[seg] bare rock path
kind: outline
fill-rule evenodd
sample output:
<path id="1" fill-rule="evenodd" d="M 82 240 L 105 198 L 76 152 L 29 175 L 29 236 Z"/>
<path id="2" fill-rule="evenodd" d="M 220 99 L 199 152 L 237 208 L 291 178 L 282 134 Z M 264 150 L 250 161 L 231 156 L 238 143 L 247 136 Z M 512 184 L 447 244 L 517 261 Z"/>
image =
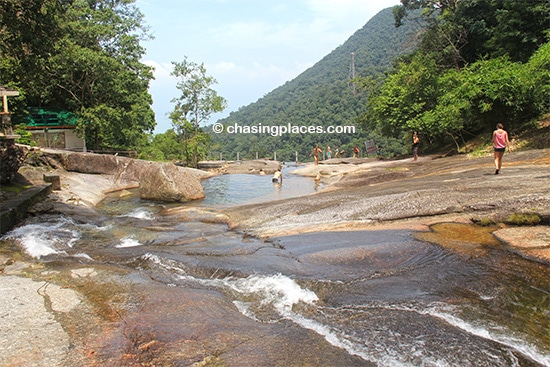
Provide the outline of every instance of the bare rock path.
<path id="1" fill-rule="evenodd" d="M 535 213 L 547 222 L 550 214 L 550 149 L 506 154 L 501 174 L 495 175 L 492 157 L 471 158 L 467 156 L 459 156 L 437 159 L 426 157 L 416 162 L 409 160 L 359 165 L 353 170 L 344 164 L 344 174 L 339 181 L 319 193 L 293 199 L 235 207 L 224 210 L 224 214 L 228 215 L 234 228 L 250 232 L 262 237 L 330 230 L 357 230 L 385 226 L 399 226 L 418 229 L 437 222 L 446 221 L 468 222 L 473 219 L 501 221 L 513 213 Z M 517 251 L 550 263 L 550 242 L 543 245 L 525 246 Z M 548 225 L 533 227 L 539 235 L 525 235 L 524 231 L 508 229 L 505 238 L 510 239 L 514 232 L 522 238 L 547 238 L 550 231 Z M 310 175 L 319 172 L 329 172 L 333 180 L 338 171 L 338 166 L 320 166 L 307 168 L 304 174 Z M 517 240 L 507 242 L 513 247 Z"/>

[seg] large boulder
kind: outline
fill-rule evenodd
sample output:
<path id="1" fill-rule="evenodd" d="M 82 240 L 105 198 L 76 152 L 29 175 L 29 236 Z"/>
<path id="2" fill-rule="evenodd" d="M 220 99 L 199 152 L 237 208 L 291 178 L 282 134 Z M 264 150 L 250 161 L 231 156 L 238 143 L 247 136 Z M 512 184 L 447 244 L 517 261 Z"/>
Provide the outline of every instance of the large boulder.
<path id="1" fill-rule="evenodd" d="M 204 192 L 201 183 L 201 178 L 205 177 L 205 173 L 199 170 L 177 166 L 171 163 L 165 163 L 149 162 L 141 160 L 133 160 L 122 174 L 122 178 L 133 178 L 139 180 L 140 194 L 143 199 L 157 200 L 169 202 L 183 202 L 191 200 L 200 199 L 204 197 Z"/>
<path id="2" fill-rule="evenodd" d="M 205 194 L 200 180 L 213 175 L 200 170 L 177 166 L 171 163 L 161 162 L 154 162 L 117 156 L 88 153 L 66 152 L 55 151 L 49 153 L 53 158 L 61 163 L 65 170 L 80 173 L 113 175 L 117 184 L 122 188 L 132 182 L 139 185 L 140 197 L 144 199 L 171 202 L 183 202 L 203 198 Z"/>

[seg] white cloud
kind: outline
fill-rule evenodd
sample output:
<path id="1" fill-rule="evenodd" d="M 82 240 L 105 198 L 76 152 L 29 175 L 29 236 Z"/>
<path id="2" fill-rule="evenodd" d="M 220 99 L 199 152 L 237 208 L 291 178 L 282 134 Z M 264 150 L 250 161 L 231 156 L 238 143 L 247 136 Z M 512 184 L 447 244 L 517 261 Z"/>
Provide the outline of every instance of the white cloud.
<path id="1" fill-rule="evenodd" d="M 208 74 L 214 77 L 219 83 L 213 87 L 229 102 L 229 108 L 222 114 L 218 114 L 216 118 L 227 116 L 230 112 L 255 101 L 275 88 L 294 78 L 344 42 L 380 10 L 398 4 L 400 0 L 282 0 L 264 1 L 242 0 L 160 0 L 154 4 L 148 0 L 137 0 L 138 6 L 143 6 L 146 21 L 157 38 L 144 44 L 148 52 L 143 62 L 155 68 L 150 91 L 154 99 L 154 107 L 159 125 L 156 130 L 162 133 L 169 125 L 165 114 L 174 107 L 168 102 L 178 94 L 174 78 L 169 75 L 172 69 L 171 61 L 183 60 L 185 55 L 193 62 L 204 63 Z"/>
<path id="2" fill-rule="evenodd" d="M 170 74 L 172 70 L 172 65 L 173 64 L 164 62 L 165 63 L 160 63 L 156 61 L 152 60 L 142 60 L 142 63 L 153 68 L 154 69 L 153 73 L 156 81 L 166 81 L 172 78 Z"/>

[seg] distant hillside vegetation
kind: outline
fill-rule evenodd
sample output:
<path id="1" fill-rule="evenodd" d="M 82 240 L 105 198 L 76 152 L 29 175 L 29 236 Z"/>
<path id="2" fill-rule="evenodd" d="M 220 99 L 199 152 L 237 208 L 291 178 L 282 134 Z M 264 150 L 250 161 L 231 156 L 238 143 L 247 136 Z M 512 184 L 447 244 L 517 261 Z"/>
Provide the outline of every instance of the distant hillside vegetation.
<path id="1" fill-rule="evenodd" d="M 351 79 L 352 52 L 354 55 L 355 76 L 379 76 L 390 69 L 395 58 L 416 49 L 417 43 L 417 33 L 420 27 L 411 21 L 399 28 L 394 28 L 394 18 L 390 7 L 375 15 L 365 26 L 354 34 L 344 43 L 296 78 L 275 89 L 256 102 L 241 108 L 226 118 L 218 121 L 226 126 L 258 126 L 291 125 L 308 126 L 336 126 L 355 125 L 356 118 L 365 111 L 367 96 L 365 91 L 355 93 Z M 355 134 L 285 134 L 281 136 L 272 136 L 268 133 L 262 134 L 212 134 L 212 145 L 211 156 L 216 157 L 222 152 L 224 159 L 236 159 L 238 152 L 241 159 L 260 157 L 273 157 L 275 151 L 278 160 L 294 162 L 297 151 L 299 161 L 308 161 L 311 150 L 317 142 L 325 151 L 327 145 L 331 146 L 333 150 L 337 147 L 350 153 L 354 145 L 359 146 L 364 153 L 364 142 L 368 139 L 373 139 L 378 144 L 382 145 L 385 155 L 399 154 L 403 144 L 402 140 L 389 140 L 363 130 L 357 125 Z"/>

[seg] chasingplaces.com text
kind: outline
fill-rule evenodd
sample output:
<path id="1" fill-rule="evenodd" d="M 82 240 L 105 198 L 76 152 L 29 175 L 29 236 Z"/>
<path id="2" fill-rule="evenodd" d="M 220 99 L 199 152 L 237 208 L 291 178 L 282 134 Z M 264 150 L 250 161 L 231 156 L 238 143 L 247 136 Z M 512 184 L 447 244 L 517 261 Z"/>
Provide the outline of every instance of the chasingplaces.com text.
<path id="1" fill-rule="evenodd" d="M 311 125 L 307 126 L 290 124 L 282 125 L 271 125 L 271 126 L 259 124 L 255 125 L 248 125 L 242 126 L 237 123 L 228 125 L 227 126 L 220 123 L 215 123 L 212 128 L 214 133 L 243 134 L 269 134 L 273 136 L 280 136 L 284 134 L 355 134 L 355 126 L 351 125 L 341 126 L 329 126 L 325 127 L 317 125 Z"/>

